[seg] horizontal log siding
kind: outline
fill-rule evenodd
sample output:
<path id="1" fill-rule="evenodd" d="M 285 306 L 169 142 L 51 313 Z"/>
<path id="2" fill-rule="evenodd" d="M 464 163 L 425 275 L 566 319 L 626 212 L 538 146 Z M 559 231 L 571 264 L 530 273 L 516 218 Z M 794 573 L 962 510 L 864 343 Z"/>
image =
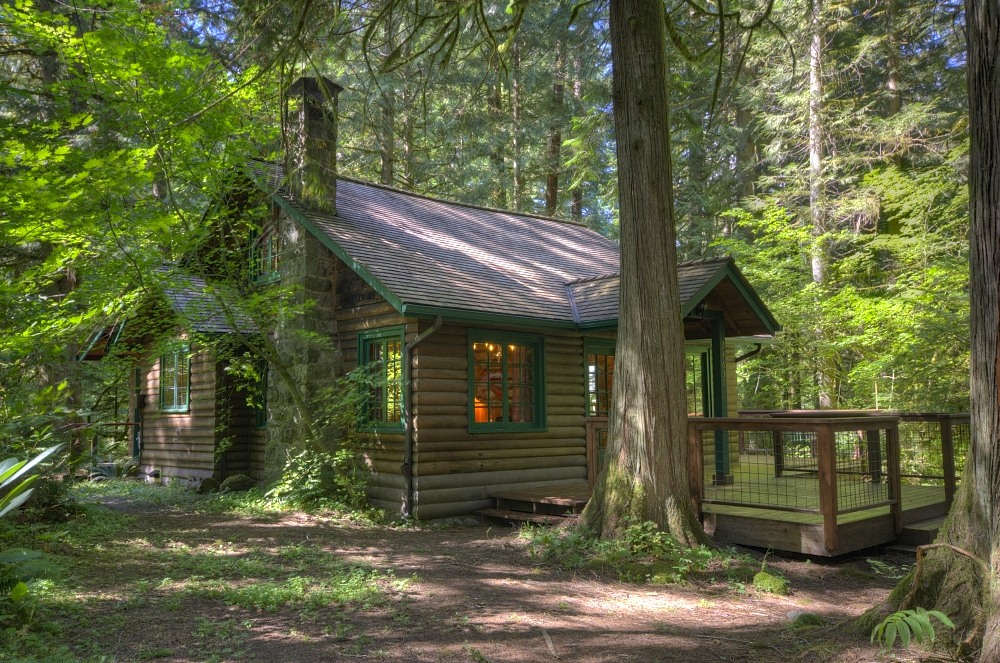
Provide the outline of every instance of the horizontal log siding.
<path id="1" fill-rule="evenodd" d="M 352 370 L 358 366 L 358 334 L 363 331 L 405 325 L 405 337 L 408 342 L 418 333 L 416 320 L 407 321 L 387 302 L 342 262 L 337 259 L 335 276 L 337 305 L 336 318 L 341 354 L 346 372 Z M 403 434 L 377 433 L 366 437 L 366 461 L 371 472 L 366 490 L 369 503 L 392 514 L 401 514 L 404 486 L 401 470 L 403 459 Z"/>
<path id="2" fill-rule="evenodd" d="M 468 327 L 447 324 L 416 348 L 414 354 L 414 478 L 416 517 L 426 520 L 467 515 L 492 504 L 491 493 L 496 491 L 572 481 L 586 481 L 585 398 L 582 337 L 571 334 L 545 336 L 545 368 L 546 428 L 541 431 L 470 433 L 468 411 Z"/>
<path id="3" fill-rule="evenodd" d="M 223 376 L 223 386 L 219 391 L 218 414 L 219 418 L 228 418 L 228 429 L 216 431 L 219 442 L 228 437 L 229 446 L 224 455 L 223 461 L 219 463 L 219 475 L 216 477 L 221 479 L 238 474 L 244 474 L 259 482 L 264 481 L 264 469 L 265 437 L 264 431 L 257 428 L 256 412 L 248 403 L 248 391 L 239 389 L 233 376 L 224 371 L 224 367 L 221 363 L 217 368 L 219 376 Z"/>
<path id="4" fill-rule="evenodd" d="M 140 466 L 144 472 L 159 471 L 161 480 L 168 481 L 173 478 L 193 480 L 213 476 L 215 469 L 216 426 L 217 404 L 216 362 L 210 349 L 193 348 L 190 370 L 191 380 L 189 411 L 185 413 L 162 412 L 160 408 L 159 397 L 160 358 L 156 357 L 145 366 L 141 390 L 147 396 L 143 412 L 142 449 L 140 457 Z"/>

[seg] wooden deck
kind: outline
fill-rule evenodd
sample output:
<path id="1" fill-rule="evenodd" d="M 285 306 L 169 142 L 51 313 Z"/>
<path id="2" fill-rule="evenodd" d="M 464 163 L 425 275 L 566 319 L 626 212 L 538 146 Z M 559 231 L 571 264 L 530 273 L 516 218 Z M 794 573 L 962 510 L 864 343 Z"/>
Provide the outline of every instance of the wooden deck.
<path id="1" fill-rule="evenodd" d="M 836 556 L 900 540 L 888 505 L 842 513 L 837 517 L 838 547 L 831 551 L 825 545 L 823 514 L 815 512 L 768 508 L 705 502 L 702 506 L 705 529 L 717 542 L 827 557 Z M 482 516 L 511 522 L 562 523 L 580 513 L 591 495 L 591 490 L 582 482 L 499 492 L 492 495 L 497 499 L 497 508 L 480 511 Z M 947 513 L 943 487 L 902 485 L 902 525 L 913 525 L 917 533 L 904 533 L 903 539 L 914 536 L 925 539 L 933 535 L 933 529 L 924 523 L 930 519 L 939 519 Z M 782 477 L 778 480 L 798 485 L 797 504 L 801 505 L 803 498 L 813 499 L 818 509 L 818 497 L 809 498 L 807 493 L 818 492 L 816 481 L 792 477 Z M 732 495 L 732 486 L 706 486 L 706 499 Z M 761 480 L 762 493 L 767 486 L 773 486 L 772 477 Z"/>

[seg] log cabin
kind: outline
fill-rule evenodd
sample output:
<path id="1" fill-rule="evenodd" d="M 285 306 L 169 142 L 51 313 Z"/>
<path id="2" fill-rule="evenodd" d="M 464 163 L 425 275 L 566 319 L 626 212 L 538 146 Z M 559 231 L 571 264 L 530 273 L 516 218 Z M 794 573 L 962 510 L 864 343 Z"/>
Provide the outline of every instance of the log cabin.
<path id="1" fill-rule="evenodd" d="M 613 241 L 577 222 L 445 201 L 336 174 L 336 118 L 339 86 L 323 77 L 299 79 L 287 92 L 286 113 L 293 132 L 284 164 L 253 160 L 246 169 L 247 181 L 263 204 L 254 206 L 249 245 L 231 253 L 249 257 L 249 280 L 258 290 L 292 284 L 302 304 L 268 331 L 300 393 L 317 394 L 334 378 L 358 366 L 372 367 L 377 377 L 364 406 L 370 503 L 392 514 L 426 521 L 468 516 L 489 507 L 498 491 L 569 483 L 592 484 L 602 460 L 613 379 L 619 296 L 619 248 Z M 301 447 L 302 430 L 287 381 L 269 378 L 259 418 L 230 399 L 223 365 L 210 351 L 186 342 L 188 332 L 235 333 L 192 280 L 165 297 L 173 310 L 200 309 L 210 324 L 176 328 L 175 349 L 141 365 L 135 372 L 136 418 L 142 425 L 141 467 L 162 477 L 221 477 L 238 469 L 266 482 L 277 478 L 290 451 Z M 686 343 L 689 413 L 722 417 L 735 410 L 735 344 L 773 336 L 779 325 L 732 260 L 723 257 L 680 264 L 678 271 Z M 232 442 L 224 454 L 217 452 L 222 438 Z M 719 462 L 722 483 L 729 462 Z"/>
<path id="2" fill-rule="evenodd" d="M 80 356 L 80 360 L 100 360 L 112 355 L 128 358 L 133 366 L 129 374 L 130 401 L 128 426 L 132 455 L 144 475 L 165 483 L 177 480 L 193 483 L 209 477 L 221 480 L 233 474 L 244 474 L 262 482 L 264 475 L 265 436 L 263 410 L 251 395 L 256 393 L 246 377 L 229 370 L 234 350 L 243 350 L 242 340 L 258 332 L 255 322 L 240 309 L 238 293 L 172 266 L 156 269 L 154 283 L 149 283 L 133 314 L 95 332 Z"/>
<path id="3" fill-rule="evenodd" d="M 247 173 L 271 212 L 258 219 L 250 252 L 254 281 L 266 288 L 273 282 L 295 283 L 312 306 L 275 334 L 279 345 L 291 327 L 321 332 L 331 340 L 325 351 L 305 352 L 289 338 L 286 356 L 304 358 L 298 372 L 305 390 L 315 392 L 335 374 L 364 364 L 376 367 L 378 378 L 366 405 L 366 427 L 371 436 L 369 502 L 393 514 L 427 520 L 469 515 L 489 506 L 496 491 L 571 482 L 593 482 L 601 461 L 613 375 L 619 295 L 619 249 L 615 243 L 580 223 L 444 201 L 336 174 L 336 106 L 340 87 L 325 78 L 303 78 L 289 89 L 286 113 L 297 133 L 286 141 L 292 148 L 283 165 L 252 161 Z M 735 340 L 773 336 L 780 326 L 730 258 L 683 263 L 678 269 L 688 360 L 689 412 L 722 417 L 735 409 Z M 268 454 L 295 446 L 288 396 L 275 379 L 268 390 Z M 729 462 L 718 462 L 723 475 Z"/>

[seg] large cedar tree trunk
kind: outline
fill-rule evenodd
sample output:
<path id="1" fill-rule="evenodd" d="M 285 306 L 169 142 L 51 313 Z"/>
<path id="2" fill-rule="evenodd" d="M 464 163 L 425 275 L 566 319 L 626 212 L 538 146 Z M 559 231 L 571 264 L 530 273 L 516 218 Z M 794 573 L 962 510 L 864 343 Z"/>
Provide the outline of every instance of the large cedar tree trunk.
<path id="1" fill-rule="evenodd" d="M 659 0 L 610 0 L 610 43 L 612 48 L 614 117 L 617 140 L 621 241 L 621 296 L 612 409 L 610 416 L 610 446 L 592 498 L 584 512 L 583 523 L 605 538 L 617 535 L 630 520 L 651 520 L 689 546 L 708 541 L 696 519 L 690 499 L 686 441 L 686 410 L 683 363 L 683 334 L 677 278 L 671 178 L 664 4 Z"/>
<path id="2" fill-rule="evenodd" d="M 970 450 L 961 486 L 937 543 L 949 543 L 972 553 L 990 566 L 987 578 L 978 565 L 946 548 L 929 551 L 921 584 L 911 606 L 934 607 L 950 615 L 963 631 L 960 635 L 966 648 L 972 651 L 981 641 L 980 662 L 989 663 L 1000 661 L 1000 374 L 997 367 L 1000 360 L 1000 5 L 994 0 L 966 0 L 970 129 L 970 187 L 971 407 L 972 426 Z M 894 601 L 911 588 L 909 577 L 896 589 Z"/>

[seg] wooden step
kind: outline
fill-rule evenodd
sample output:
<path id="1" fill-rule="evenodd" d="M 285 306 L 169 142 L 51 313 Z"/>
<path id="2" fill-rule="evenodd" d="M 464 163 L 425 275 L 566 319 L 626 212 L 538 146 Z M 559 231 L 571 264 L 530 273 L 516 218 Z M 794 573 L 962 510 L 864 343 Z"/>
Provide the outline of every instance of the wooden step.
<path id="1" fill-rule="evenodd" d="M 898 542 L 901 544 L 916 546 L 932 543 L 937 536 L 938 532 L 943 524 L 945 517 L 940 516 L 913 523 L 904 526 L 899 536 Z"/>
<path id="2" fill-rule="evenodd" d="M 540 524 L 551 525 L 565 524 L 574 519 L 572 516 L 565 516 L 549 514 L 544 514 L 502 509 L 483 509 L 476 512 L 482 517 L 503 520 L 510 522 L 531 522 Z"/>

